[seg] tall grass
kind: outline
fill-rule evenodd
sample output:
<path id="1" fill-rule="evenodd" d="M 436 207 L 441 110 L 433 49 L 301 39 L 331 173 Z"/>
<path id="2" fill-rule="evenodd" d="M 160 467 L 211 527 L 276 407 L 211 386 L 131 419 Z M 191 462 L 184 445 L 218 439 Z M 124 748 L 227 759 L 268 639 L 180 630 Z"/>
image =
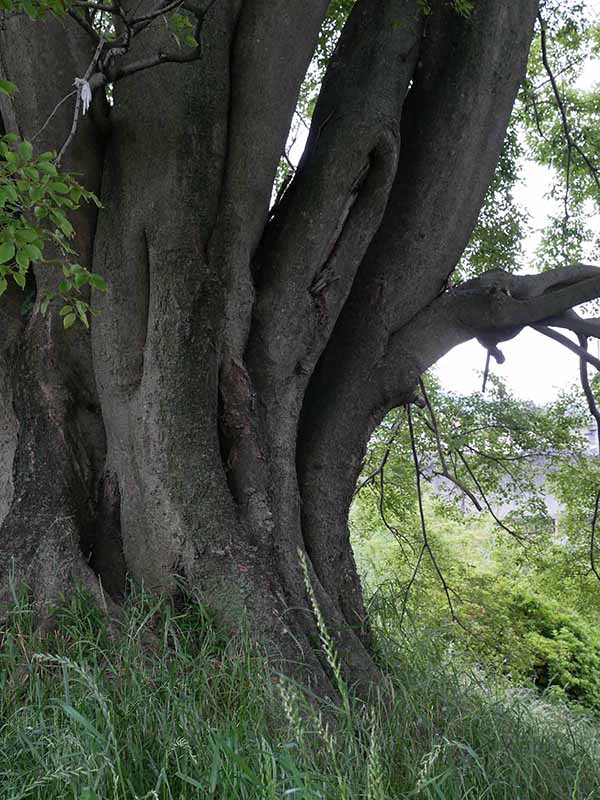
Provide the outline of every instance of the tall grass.
<path id="1" fill-rule="evenodd" d="M 349 697 L 336 710 L 308 702 L 300 688 L 270 671 L 268 660 L 241 638 L 231 638 L 213 624 L 199 605 L 178 613 L 169 605 L 138 594 L 129 604 L 117 637 L 82 594 L 57 613 L 58 628 L 50 637 L 39 641 L 32 632 L 31 609 L 22 603 L 2 632 L 0 656 L 0 799 L 5 800 L 142 800 L 181 800 L 209 798 L 385 800 L 389 798 L 544 800 L 600 797 L 600 733 L 593 722 L 519 692 L 497 691 L 474 680 L 445 653 L 432 634 L 380 652 L 390 676 L 385 698 L 366 705 Z"/>

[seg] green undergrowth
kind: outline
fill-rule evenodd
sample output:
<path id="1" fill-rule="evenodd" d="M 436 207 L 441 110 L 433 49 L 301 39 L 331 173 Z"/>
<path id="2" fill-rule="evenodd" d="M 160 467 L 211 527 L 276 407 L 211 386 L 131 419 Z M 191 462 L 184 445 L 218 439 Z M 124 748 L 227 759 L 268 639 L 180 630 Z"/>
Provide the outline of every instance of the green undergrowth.
<path id="1" fill-rule="evenodd" d="M 267 659 L 240 637 L 233 637 L 219 629 L 198 604 L 181 611 L 138 593 L 128 604 L 117 632 L 108 629 L 102 616 L 82 594 L 57 613 L 57 630 L 42 640 L 33 635 L 31 609 L 22 603 L 1 631 L 0 666 L 0 797 L 4 800 L 97 800 L 236 798 L 314 800 L 318 798 L 381 800 L 388 798 L 544 800 L 600 797 L 600 732 L 594 721 L 525 691 L 499 689 L 454 657 L 432 632 L 400 641 L 381 637 L 378 656 L 390 683 L 384 694 L 367 705 L 347 696 L 339 707 L 321 706 L 295 685 L 274 672 Z"/>

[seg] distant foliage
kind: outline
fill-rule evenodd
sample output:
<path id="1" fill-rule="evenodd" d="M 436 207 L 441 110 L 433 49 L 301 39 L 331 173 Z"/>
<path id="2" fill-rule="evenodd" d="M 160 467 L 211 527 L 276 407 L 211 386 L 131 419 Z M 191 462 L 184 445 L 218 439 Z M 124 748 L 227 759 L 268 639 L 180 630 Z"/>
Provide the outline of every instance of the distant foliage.
<path id="1" fill-rule="evenodd" d="M 435 479 L 435 492 L 425 486 L 425 515 L 429 550 L 419 559 L 422 543 L 415 488 L 415 472 L 403 409 L 391 413 L 373 435 L 351 514 L 354 545 L 361 570 L 373 595 L 374 609 L 383 601 L 401 609 L 404 630 L 442 631 L 448 642 L 500 678 L 517 685 L 532 686 L 600 714 L 600 583 L 590 569 L 590 530 L 594 505 L 594 486 L 600 485 L 598 458 L 588 454 L 582 431 L 587 422 L 583 398 L 577 393 L 567 394 L 545 409 L 514 399 L 496 379 L 488 396 L 456 397 L 444 392 L 430 378 L 425 387 L 436 414 L 437 436 L 424 409 L 412 411 L 422 479 Z M 473 503 L 442 472 L 439 443 L 449 472 L 477 498 L 484 511 L 476 512 Z M 551 489 L 564 505 L 556 520 L 549 520 L 543 497 Z M 546 486 L 539 483 L 540 464 L 549 481 Z M 513 506 L 510 514 L 498 510 L 503 503 Z M 595 558 L 600 569 L 600 551 L 596 540 Z"/>
<path id="2" fill-rule="evenodd" d="M 504 577 L 487 577 L 478 580 L 471 588 L 472 609 L 465 608 L 465 619 L 472 646 L 488 664 L 494 664 L 499 671 L 509 675 L 514 683 L 530 682 L 540 690 L 548 691 L 554 696 L 571 702 L 600 713 L 600 635 L 596 626 L 558 600 L 527 588 Z"/>

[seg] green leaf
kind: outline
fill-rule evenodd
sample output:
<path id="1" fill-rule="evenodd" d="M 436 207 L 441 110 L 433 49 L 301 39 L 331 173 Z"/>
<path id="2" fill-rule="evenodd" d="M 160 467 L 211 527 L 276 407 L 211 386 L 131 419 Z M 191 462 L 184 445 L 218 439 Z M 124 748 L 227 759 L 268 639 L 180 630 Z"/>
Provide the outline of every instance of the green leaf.
<path id="1" fill-rule="evenodd" d="M 39 239 L 39 234 L 37 230 L 31 227 L 27 227 L 20 230 L 18 236 L 19 239 L 24 242 L 30 243 L 34 242 Z"/>
<path id="2" fill-rule="evenodd" d="M 17 88 L 15 84 L 7 80 L 0 79 L 0 94 L 10 95 L 14 94 Z"/>
<path id="3" fill-rule="evenodd" d="M 18 153 L 24 160 L 28 161 L 32 158 L 33 152 L 33 147 L 31 143 L 27 141 L 22 141 L 18 147 Z"/>
<path id="4" fill-rule="evenodd" d="M 25 289 L 26 279 L 26 274 L 22 272 L 13 273 L 13 278 L 15 282 L 21 289 Z"/>
<path id="5" fill-rule="evenodd" d="M 15 247 L 13 242 L 7 242 L 0 244 L 0 264 L 6 263 L 14 257 L 15 253 Z"/>
<path id="6" fill-rule="evenodd" d="M 33 186 L 30 191 L 30 198 L 33 203 L 37 203 L 44 197 L 45 191 L 44 187 L 37 185 L 39 186 Z"/>
<path id="7" fill-rule="evenodd" d="M 57 176 L 58 172 L 56 166 L 51 162 L 40 159 L 38 162 L 39 169 L 49 175 L 53 176 Z"/>
<path id="8" fill-rule="evenodd" d="M 2 296 L 6 290 L 8 285 L 6 280 L 4 277 L 0 277 L 0 296 Z"/>
<path id="9" fill-rule="evenodd" d="M 24 270 L 25 270 L 29 267 L 30 259 L 28 254 L 25 249 L 19 249 L 16 254 L 16 261 L 19 266 Z"/>
<path id="10" fill-rule="evenodd" d="M 64 329 L 69 329 L 75 322 L 77 318 L 76 314 L 74 313 L 68 313 L 63 319 L 63 325 Z"/>
<path id="11" fill-rule="evenodd" d="M 50 302 L 50 298 L 49 297 L 45 297 L 40 306 L 40 310 L 42 317 L 45 317 L 47 312 L 48 307 Z"/>
<path id="12" fill-rule="evenodd" d="M 89 323 L 87 313 L 88 308 L 86 304 L 81 301 L 75 300 L 75 304 L 77 311 L 79 317 L 85 326 L 89 329 Z"/>
<path id="13" fill-rule="evenodd" d="M 30 243 L 25 245 L 24 249 L 27 254 L 32 261 L 39 261 L 42 259 L 43 255 L 41 251 L 35 244 Z"/>
<path id="14" fill-rule="evenodd" d="M 50 188 L 55 192 L 62 194 L 67 194 L 69 191 L 69 187 L 63 182 L 58 181 L 52 183 Z"/>
<path id="15" fill-rule="evenodd" d="M 89 277 L 89 283 L 96 289 L 103 291 L 107 291 L 107 284 L 105 280 L 99 275 L 92 272 Z"/>

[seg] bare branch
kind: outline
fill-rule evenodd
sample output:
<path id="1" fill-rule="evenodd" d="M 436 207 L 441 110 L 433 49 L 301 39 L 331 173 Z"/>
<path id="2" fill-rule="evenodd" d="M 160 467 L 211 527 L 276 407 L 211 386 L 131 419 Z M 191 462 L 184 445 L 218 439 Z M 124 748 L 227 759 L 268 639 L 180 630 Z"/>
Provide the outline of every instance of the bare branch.
<path id="1" fill-rule="evenodd" d="M 64 102 L 78 92 L 78 89 L 74 89 L 62 98 L 57 104 L 44 123 L 40 129 L 32 136 L 31 141 L 33 142 L 43 131 L 47 126 Z"/>
<path id="2" fill-rule="evenodd" d="M 457 451 L 458 457 L 460 458 L 477 488 L 490 514 L 497 524 L 510 535 L 522 544 L 526 543 L 526 539 L 525 535 L 510 528 L 498 517 L 488 499 L 480 483 L 471 467 L 462 452 Z"/>
<path id="3" fill-rule="evenodd" d="M 96 42 L 100 41 L 100 36 L 98 33 L 90 23 L 89 20 L 72 9 L 69 9 L 68 12 L 69 16 Z"/>
<path id="4" fill-rule="evenodd" d="M 409 580 L 403 594 L 403 600 L 401 613 L 399 623 L 399 628 L 401 629 L 407 610 L 409 596 L 413 585 L 417 577 L 423 557 L 426 551 L 426 547 L 424 543 L 421 548 Z"/>
<path id="5" fill-rule="evenodd" d="M 558 342 L 579 356 L 583 360 L 600 370 L 600 360 L 589 353 L 586 348 L 576 344 L 567 337 L 553 330 L 545 325 L 537 324 L 533 324 L 529 327 Z"/>
<path id="6" fill-rule="evenodd" d="M 444 454 L 438 425 L 435 413 L 431 403 L 423 380 L 419 377 L 419 383 L 430 419 L 430 429 L 433 431 L 437 449 L 440 459 L 442 470 L 434 473 L 436 476 L 445 478 L 455 485 L 463 494 L 469 498 L 478 511 L 482 511 L 481 505 L 476 497 L 470 489 L 459 480 L 457 476 L 448 469 L 447 463 Z"/>
<path id="7" fill-rule="evenodd" d="M 580 357 L 580 380 L 588 405 L 589 410 L 596 422 L 598 445 L 598 452 L 600 456 L 600 413 L 590 383 L 587 368 L 588 361 L 585 357 Z M 584 335 L 579 337 L 581 349 L 587 353 L 587 339 Z"/>
<path id="8" fill-rule="evenodd" d="M 600 581 L 600 573 L 596 565 L 595 556 L 595 547 L 596 529 L 600 506 L 600 490 L 598 490 L 596 496 L 591 528 L 590 545 L 590 564 L 592 572 L 595 574 L 596 578 Z"/>
<path id="9" fill-rule="evenodd" d="M 363 479 L 354 491 L 353 497 L 357 496 L 360 491 L 366 486 L 373 482 L 378 475 L 383 471 L 389 457 L 391 451 L 391 447 L 397 436 L 400 425 L 400 420 L 397 420 L 392 427 L 392 431 L 386 442 L 383 456 L 378 465 L 367 477 Z"/>
<path id="10" fill-rule="evenodd" d="M 560 93 L 556 80 L 549 63 L 547 49 L 546 28 L 545 23 L 541 15 L 537 15 L 540 25 L 540 39 L 541 45 L 542 61 L 552 87 L 553 93 L 558 106 L 563 130 L 568 150 L 569 165 L 570 163 L 570 153 L 573 149 L 578 153 L 584 162 L 599 191 L 600 191 L 600 177 L 598 169 L 595 167 L 585 152 L 572 137 L 568 118 L 563 99 Z M 565 198 L 565 204 L 567 201 L 568 194 Z M 567 194 L 568 192 L 568 179 L 567 181 Z"/>
<path id="11" fill-rule="evenodd" d="M 406 404 L 406 410 L 410 436 L 411 448 L 415 470 L 415 478 L 423 547 L 417 563 L 421 563 L 423 553 L 426 549 L 436 573 L 439 579 L 446 597 L 452 620 L 456 622 L 462 627 L 464 627 L 458 618 L 455 611 L 451 595 L 452 590 L 447 583 L 435 556 L 428 539 L 427 529 L 425 520 L 420 479 L 421 473 L 416 445 L 410 404 Z M 410 586 L 415 579 L 412 578 Z M 416 578 L 416 570 L 414 574 Z"/>
<path id="12" fill-rule="evenodd" d="M 384 469 L 382 469 L 379 474 L 379 495 L 378 508 L 381 519 L 389 533 L 391 533 L 397 541 L 401 549 L 403 556 L 406 557 L 404 546 L 405 542 L 413 551 L 414 549 L 412 542 L 394 526 L 389 523 L 385 510 L 384 500 L 385 496 Z"/>
<path id="13" fill-rule="evenodd" d="M 143 23 L 151 22 L 158 17 L 169 13 L 170 12 L 183 5 L 184 0 L 174 0 L 174 2 L 160 4 L 158 8 L 152 12 L 143 16 L 131 19 L 130 23 L 133 29 L 136 30 L 141 27 Z"/>
<path id="14" fill-rule="evenodd" d="M 60 150 L 55 160 L 55 164 L 59 165 L 63 156 L 74 137 L 77 129 L 78 122 L 81 104 L 81 88 L 78 84 L 77 89 L 76 102 L 71 129 L 67 138 Z M 105 40 L 101 37 L 93 57 L 86 71 L 82 80 L 82 84 L 88 81 L 99 59 Z"/>
<path id="15" fill-rule="evenodd" d="M 139 72 L 166 63 L 189 63 L 198 59 L 201 55 L 201 47 L 192 49 L 189 53 L 169 53 L 159 52 L 152 56 L 128 64 L 120 68 L 110 72 L 110 81 L 115 82 Z"/>

